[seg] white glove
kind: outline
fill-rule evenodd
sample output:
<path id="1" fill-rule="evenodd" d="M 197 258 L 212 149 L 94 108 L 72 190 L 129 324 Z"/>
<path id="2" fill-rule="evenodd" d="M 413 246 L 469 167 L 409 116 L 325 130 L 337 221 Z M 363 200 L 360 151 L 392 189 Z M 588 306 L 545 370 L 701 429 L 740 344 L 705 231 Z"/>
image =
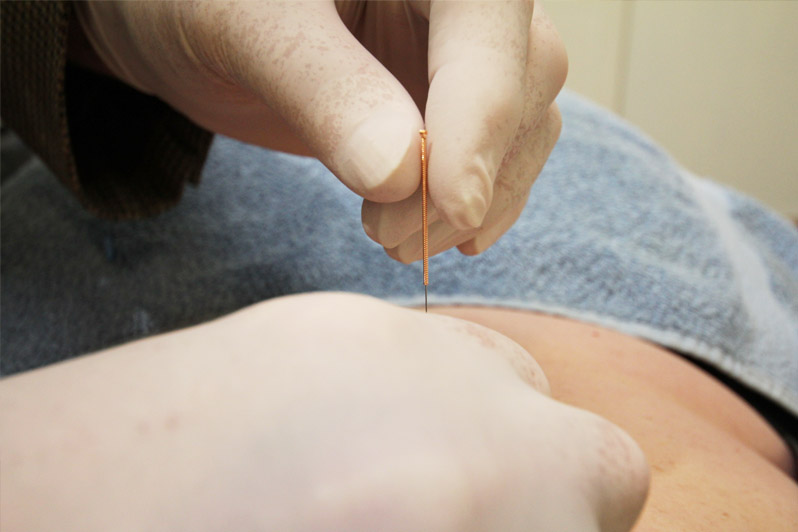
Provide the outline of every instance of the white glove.
<path id="1" fill-rule="evenodd" d="M 198 327 L 154 337 L 0 382 L 0 432 L 4 437 L 0 526 L 7 531 L 189 530 L 193 531 L 238 530 L 388 532 L 624 532 L 629 530 L 641 508 L 647 490 L 647 468 L 641 450 L 625 433 L 601 417 L 551 400 L 545 375 L 529 354 L 511 340 L 487 328 L 452 318 L 402 309 L 363 296 L 316 294 L 275 299 Z"/>
<path id="2" fill-rule="evenodd" d="M 367 234 L 387 248 L 393 257 L 406 262 L 420 257 L 420 195 L 419 129 L 428 128 L 430 197 L 432 201 L 430 243 L 433 254 L 458 244 L 464 253 L 481 253 L 513 224 L 523 207 L 532 184 L 559 134 L 559 117 L 552 103 L 564 80 L 566 69 L 564 50 L 553 27 L 531 2 L 338 2 L 300 2 L 266 1 L 262 2 L 89 2 L 76 4 L 83 31 L 106 67 L 117 77 L 144 92 L 156 95 L 203 127 L 253 144 L 318 157 L 345 185 L 364 198 L 363 221 Z"/>

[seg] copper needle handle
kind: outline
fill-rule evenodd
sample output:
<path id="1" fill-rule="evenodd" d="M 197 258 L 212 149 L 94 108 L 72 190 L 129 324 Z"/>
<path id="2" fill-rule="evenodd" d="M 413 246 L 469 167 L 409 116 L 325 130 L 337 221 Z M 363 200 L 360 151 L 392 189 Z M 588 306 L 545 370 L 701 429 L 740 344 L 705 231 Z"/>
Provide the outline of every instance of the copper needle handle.
<path id="1" fill-rule="evenodd" d="M 427 200 L 428 191 L 427 168 L 426 139 L 427 131 L 423 129 L 419 131 L 421 138 L 421 161 L 422 183 L 422 233 L 423 255 L 423 282 L 425 289 L 425 312 L 427 312 L 428 306 L 427 288 L 429 281 L 428 261 L 429 257 L 428 240 Z"/>

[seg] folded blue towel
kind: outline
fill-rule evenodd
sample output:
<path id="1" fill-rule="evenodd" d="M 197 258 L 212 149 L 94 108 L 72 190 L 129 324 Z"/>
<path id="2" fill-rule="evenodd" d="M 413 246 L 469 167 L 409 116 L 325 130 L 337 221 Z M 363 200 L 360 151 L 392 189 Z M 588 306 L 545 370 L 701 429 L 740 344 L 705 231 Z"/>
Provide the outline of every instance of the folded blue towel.
<path id="1" fill-rule="evenodd" d="M 494 247 L 475 259 L 451 250 L 431 260 L 430 304 L 469 304 L 536 310 L 595 323 L 652 341 L 697 358 L 798 415 L 798 232 L 788 222 L 746 197 L 690 174 L 644 136 L 624 122 L 571 94 L 559 97 L 564 123 L 562 137 L 534 188 L 522 218 Z M 215 140 L 200 188 L 187 190 L 179 207 L 152 220 L 115 223 L 93 219 L 60 187 L 39 162 L 30 163 L 4 186 L 2 201 L 2 372 L 7 374 L 151 334 L 198 323 L 261 300 L 285 294 L 321 290 L 363 292 L 410 306 L 424 303 L 420 264 L 406 266 L 396 263 L 364 235 L 359 221 L 360 201 L 315 160 L 268 151 L 220 137 Z"/>

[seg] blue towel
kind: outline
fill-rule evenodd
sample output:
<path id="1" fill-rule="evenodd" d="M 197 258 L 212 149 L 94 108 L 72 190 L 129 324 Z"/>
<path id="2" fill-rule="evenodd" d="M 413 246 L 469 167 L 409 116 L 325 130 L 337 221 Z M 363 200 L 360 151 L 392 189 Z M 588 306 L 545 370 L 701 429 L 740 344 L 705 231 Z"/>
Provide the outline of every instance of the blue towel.
<path id="1" fill-rule="evenodd" d="M 559 99 L 564 121 L 563 135 L 535 186 L 521 219 L 494 247 L 475 259 L 450 251 L 431 259 L 430 304 L 467 304 L 535 310 L 594 323 L 651 341 L 696 358 L 798 415 L 798 232 L 788 222 L 749 198 L 690 174 L 642 134 L 618 118 L 566 92 Z M 404 305 L 423 304 L 420 263 L 408 266 L 393 262 L 360 228 L 360 201 L 315 160 L 273 152 L 217 136 L 205 168 L 202 186 L 187 190 L 179 207 L 152 220 L 107 223 L 85 213 L 38 161 L 30 162 L 5 184 L 2 197 L 2 373 L 12 373 L 140 337 L 202 322 L 264 299 L 297 292 L 336 290 L 366 293 Z"/>

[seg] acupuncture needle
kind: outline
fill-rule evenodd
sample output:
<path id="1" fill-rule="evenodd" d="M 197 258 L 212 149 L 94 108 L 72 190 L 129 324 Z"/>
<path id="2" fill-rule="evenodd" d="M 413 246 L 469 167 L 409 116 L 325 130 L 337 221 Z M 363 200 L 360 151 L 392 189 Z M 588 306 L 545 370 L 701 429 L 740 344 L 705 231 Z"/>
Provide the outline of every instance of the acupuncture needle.
<path id="1" fill-rule="evenodd" d="M 429 257 L 428 242 L 427 202 L 427 190 L 428 186 L 427 179 L 427 166 L 426 139 L 427 131 L 423 129 L 419 131 L 421 139 L 421 162 L 422 184 L 422 235 L 423 257 L 423 279 L 425 299 L 425 313 L 428 312 L 428 288 L 429 280 L 428 261 Z"/>

